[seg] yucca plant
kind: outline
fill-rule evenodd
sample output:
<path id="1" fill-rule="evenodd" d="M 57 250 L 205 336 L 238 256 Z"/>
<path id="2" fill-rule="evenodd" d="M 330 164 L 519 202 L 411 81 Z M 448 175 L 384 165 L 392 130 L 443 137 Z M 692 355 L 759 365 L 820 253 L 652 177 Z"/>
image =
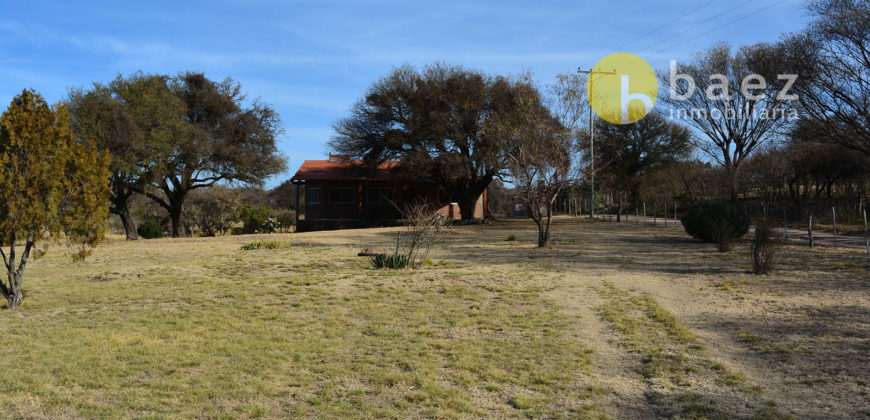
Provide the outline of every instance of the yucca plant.
<path id="1" fill-rule="evenodd" d="M 370 260 L 373 267 L 379 269 L 385 268 L 392 269 L 399 269 L 408 268 L 410 265 L 410 260 L 406 255 L 398 254 L 384 254 L 382 253 L 372 256 Z"/>

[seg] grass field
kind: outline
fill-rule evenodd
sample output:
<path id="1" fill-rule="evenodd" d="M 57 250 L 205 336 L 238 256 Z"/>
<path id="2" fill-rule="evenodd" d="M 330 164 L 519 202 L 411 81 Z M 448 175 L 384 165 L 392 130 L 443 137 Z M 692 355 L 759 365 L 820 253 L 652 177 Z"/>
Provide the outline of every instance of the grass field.
<path id="1" fill-rule="evenodd" d="M 24 302 L 19 311 L 0 311 L 0 417 L 41 418 L 280 418 L 293 417 L 464 418 L 468 417 L 623 418 L 667 417 L 710 418 L 870 417 L 870 258 L 856 251 L 786 247 L 780 251 L 777 271 L 769 276 L 751 276 L 745 245 L 723 255 L 673 229 L 558 218 L 551 249 L 534 249 L 535 229 L 528 221 L 503 221 L 491 225 L 451 227 L 425 267 L 412 271 L 374 270 L 356 253 L 363 248 L 390 249 L 400 228 L 290 234 L 104 243 L 85 263 L 72 264 L 63 249 L 54 249 L 27 268 Z M 255 240 L 276 241 L 248 247 Z"/>

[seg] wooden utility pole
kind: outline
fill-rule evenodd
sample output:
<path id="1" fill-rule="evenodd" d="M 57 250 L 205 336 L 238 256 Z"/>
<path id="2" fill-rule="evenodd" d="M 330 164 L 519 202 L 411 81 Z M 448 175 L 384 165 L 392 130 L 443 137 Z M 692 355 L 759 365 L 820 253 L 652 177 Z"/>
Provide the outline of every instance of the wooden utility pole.
<path id="1" fill-rule="evenodd" d="M 591 178 L 590 189 L 590 218 L 594 218 L 594 204 L 595 190 L 594 185 L 595 181 L 594 150 L 594 113 L 592 109 L 591 101 L 586 100 L 589 102 L 590 112 L 589 122 L 590 126 L 590 174 Z M 591 70 L 583 70 L 578 67 L 577 73 L 586 74 L 591 78 L 594 74 L 606 74 L 615 75 L 616 71 L 610 72 L 604 72 Z M 590 97 L 591 92 L 587 92 L 587 98 Z"/>

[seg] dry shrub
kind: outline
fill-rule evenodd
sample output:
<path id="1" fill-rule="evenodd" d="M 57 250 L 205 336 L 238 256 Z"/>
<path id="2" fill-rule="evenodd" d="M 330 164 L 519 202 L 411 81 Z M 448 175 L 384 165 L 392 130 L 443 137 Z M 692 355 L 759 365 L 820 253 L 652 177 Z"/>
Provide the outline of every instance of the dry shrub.
<path id="1" fill-rule="evenodd" d="M 776 251 L 777 245 L 773 238 L 770 227 L 767 224 L 763 223 L 755 227 L 755 235 L 750 245 L 750 252 L 752 257 L 753 269 L 753 273 L 758 274 L 767 274 L 773 269 L 774 263 L 774 256 Z"/>
<path id="2" fill-rule="evenodd" d="M 426 260 L 433 244 L 438 238 L 445 227 L 449 225 L 449 219 L 443 215 L 437 213 L 437 207 L 425 200 L 415 200 L 400 209 L 406 224 L 408 228 L 403 250 L 412 268 L 416 268 L 422 265 Z"/>

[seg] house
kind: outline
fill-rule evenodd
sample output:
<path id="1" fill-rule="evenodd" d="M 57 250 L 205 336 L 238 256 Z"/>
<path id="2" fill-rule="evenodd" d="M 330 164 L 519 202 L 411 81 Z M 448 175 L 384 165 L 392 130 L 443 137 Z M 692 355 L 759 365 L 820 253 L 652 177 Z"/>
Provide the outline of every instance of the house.
<path id="1" fill-rule="evenodd" d="M 330 160 L 305 160 L 291 180 L 296 187 L 297 231 L 323 230 L 360 227 L 397 225 L 401 220 L 401 212 L 397 209 L 417 200 L 424 200 L 438 205 L 438 212 L 454 219 L 461 218 L 459 208 L 434 181 L 426 179 L 411 179 L 394 173 L 399 162 L 388 161 L 375 168 L 366 167 L 355 161 L 351 161 L 341 156 L 330 155 Z M 476 204 L 474 218 L 483 218 L 486 201 L 485 191 Z"/>

